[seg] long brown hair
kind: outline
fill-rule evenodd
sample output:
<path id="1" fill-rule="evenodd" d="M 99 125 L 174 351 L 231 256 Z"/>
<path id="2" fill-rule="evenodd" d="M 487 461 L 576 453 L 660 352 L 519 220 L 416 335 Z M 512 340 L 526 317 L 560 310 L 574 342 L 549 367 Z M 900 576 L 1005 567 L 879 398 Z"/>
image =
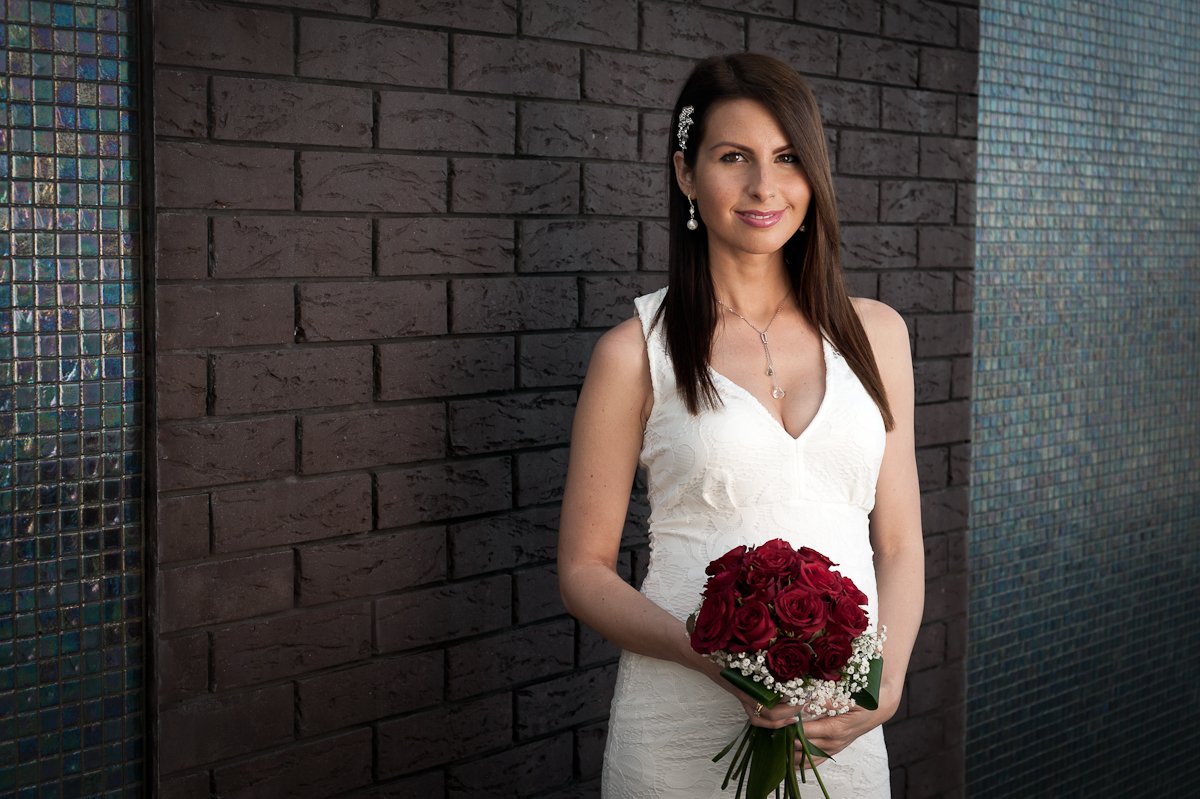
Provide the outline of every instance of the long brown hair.
<path id="1" fill-rule="evenodd" d="M 717 101 L 750 98 L 766 107 L 775 117 L 795 149 L 799 165 L 811 189 L 811 199 L 804 223 L 806 232 L 798 232 L 782 247 L 789 281 L 801 312 L 838 349 L 880 409 L 887 431 L 895 425 L 869 341 L 846 291 L 840 264 L 840 240 L 835 197 L 822 124 L 816 101 L 803 78 L 786 64 L 768 56 L 744 53 L 707 58 L 693 69 L 674 107 L 668 152 L 669 220 L 668 290 L 654 322 L 661 317 L 677 383 L 689 412 L 696 415 L 703 407 L 716 407 L 720 402 L 709 368 L 717 311 L 708 258 L 707 236 L 702 220 L 696 232 L 684 228 L 689 215 L 687 199 L 674 178 L 674 153 L 680 150 L 675 131 L 681 109 L 689 105 L 695 108 L 688 140 L 693 146 L 683 151 L 685 163 L 694 167 L 699 143 L 703 140 L 707 113 Z"/>

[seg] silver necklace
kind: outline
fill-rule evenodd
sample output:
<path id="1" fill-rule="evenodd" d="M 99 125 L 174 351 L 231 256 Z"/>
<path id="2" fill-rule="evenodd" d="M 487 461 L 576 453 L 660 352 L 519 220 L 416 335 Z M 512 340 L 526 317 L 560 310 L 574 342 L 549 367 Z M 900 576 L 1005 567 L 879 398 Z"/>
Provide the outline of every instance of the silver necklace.
<path id="1" fill-rule="evenodd" d="M 765 328 L 760 330 L 744 316 L 730 306 L 718 299 L 716 301 L 723 307 L 744 321 L 758 334 L 764 349 L 767 364 L 766 375 L 774 378 L 775 372 L 770 352 L 767 333 L 790 295 L 790 290 L 781 301 Z M 786 391 L 773 379 L 771 396 L 776 399 L 783 399 L 786 395 Z"/>

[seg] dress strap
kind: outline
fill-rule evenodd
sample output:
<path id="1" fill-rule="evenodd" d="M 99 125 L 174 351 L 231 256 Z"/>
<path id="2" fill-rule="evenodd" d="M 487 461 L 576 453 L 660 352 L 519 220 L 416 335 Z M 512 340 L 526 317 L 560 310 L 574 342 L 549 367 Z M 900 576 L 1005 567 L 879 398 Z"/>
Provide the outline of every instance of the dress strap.
<path id="1" fill-rule="evenodd" d="M 659 317 L 657 324 L 653 324 L 655 316 L 665 297 L 667 289 L 665 287 L 654 292 L 635 298 L 634 303 L 646 341 L 652 381 L 656 403 L 667 393 L 673 393 L 675 388 L 674 375 L 666 345 L 663 317 Z"/>

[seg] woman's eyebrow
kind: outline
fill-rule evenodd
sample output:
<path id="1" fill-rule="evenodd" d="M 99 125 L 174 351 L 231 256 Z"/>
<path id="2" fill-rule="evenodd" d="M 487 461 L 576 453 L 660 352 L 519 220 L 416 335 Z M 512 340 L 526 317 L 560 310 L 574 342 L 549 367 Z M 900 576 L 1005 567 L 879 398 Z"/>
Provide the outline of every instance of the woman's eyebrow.
<path id="1" fill-rule="evenodd" d="M 755 148 L 736 142 L 727 140 L 723 140 L 712 145 L 709 149 L 716 149 L 722 147 L 731 147 L 751 151 Z M 796 149 L 789 143 L 774 149 L 773 154 L 778 154 L 786 151 Z"/>

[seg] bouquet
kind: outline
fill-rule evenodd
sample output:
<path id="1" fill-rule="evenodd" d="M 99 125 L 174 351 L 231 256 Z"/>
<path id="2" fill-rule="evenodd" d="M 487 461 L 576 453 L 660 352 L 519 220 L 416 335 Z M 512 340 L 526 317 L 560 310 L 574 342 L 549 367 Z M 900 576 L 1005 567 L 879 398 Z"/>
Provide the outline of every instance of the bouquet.
<path id="1" fill-rule="evenodd" d="M 723 677 L 768 708 L 784 700 L 811 717 L 838 715 L 857 705 L 870 710 L 877 709 L 885 631 L 868 632 L 867 598 L 849 577 L 839 574 L 828 557 L 805 546 L 797 550 L 780 538 L 755 547 L 738 546 L 710 563 L 700 609 L 687 620 L 693 649 L 721 664 Z M 794 756 L 796 740 L 801 741 L 800 767 L 807 761 L 826 799 L 830 797 L 816 769 L 814 758 L 829 756 L 807 740 L 800 721 L 776 731 L 750 724 L 712 760 L 718 761 L 737 746 L 721 787 L 737 779 L 737 799 L 745 789 L 747 799 L 763 799 L 782 785 L 785 799 L 800 799 Z"/>

